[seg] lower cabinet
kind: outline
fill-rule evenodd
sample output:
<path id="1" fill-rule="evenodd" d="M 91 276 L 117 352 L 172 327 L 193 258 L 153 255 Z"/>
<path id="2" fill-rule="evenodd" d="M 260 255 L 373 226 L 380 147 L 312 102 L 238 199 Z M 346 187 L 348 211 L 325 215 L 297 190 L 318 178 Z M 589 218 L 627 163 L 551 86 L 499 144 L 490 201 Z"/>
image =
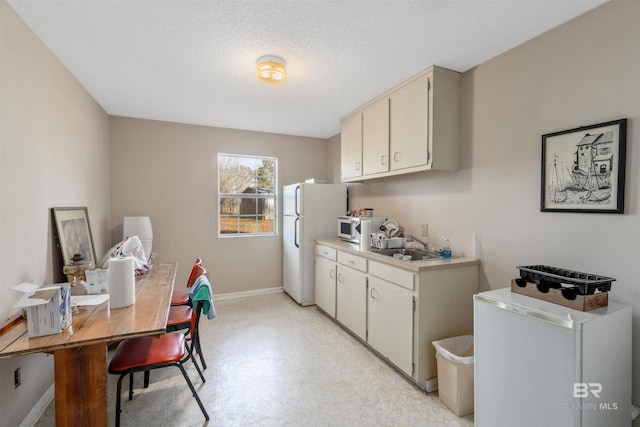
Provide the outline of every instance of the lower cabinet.
<path id="1" fill-rule="evenodd" d="M 315 263 L 315 304 L 329 315 L 335 318 L 336 314 L 336 262 L 329 259 L 318 256 L 316 256 Z"/>
<path id="2" fill-rule="evenodd" d="M 478 283 L 478 262 L 461 263 L 447 267 L 425 268 L 418 271 L 403 268 L 349 252 L 316 245 L 316 304 L 324 311 L 419 385 L 431 391 L 432 379 L 438 375 L 433 341 L 473 333 L 473 294 L 477 293 Z"/>
<path id="3" fill-rule="evenodd" d="M 337 279 L 337 304 L 336 319 L 342 324 L 363 340 L 366 340 L 367 321 L 367 277 L 366 273 L 339 264 L 337 267 L 338 274 Z"/>
<path id="4" fill-rule="evenodd" d="M 414 311 L 413 293 L 394 284 L 385 281 L 373 276 L 369 276 L 368 305 L 368 333 L 367 342 L 376 350 L 409 376 L 413 376 L 413 333 Z"/>

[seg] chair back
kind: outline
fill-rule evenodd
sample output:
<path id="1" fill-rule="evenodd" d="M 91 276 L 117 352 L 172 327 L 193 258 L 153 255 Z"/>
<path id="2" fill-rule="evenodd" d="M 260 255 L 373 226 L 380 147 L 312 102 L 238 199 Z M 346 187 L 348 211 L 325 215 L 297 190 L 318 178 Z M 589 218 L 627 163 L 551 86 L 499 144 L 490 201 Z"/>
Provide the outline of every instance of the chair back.
<path id="1" fill-rule="evenodd" d="M 197 302 L 195 309 L 192 312 L 190 323 L 190 335 L 192 338 L 199 337 L 199 333 L 198 329 L 199 327 L 200 315 L 203 309 L 204 302 L 201 300 Z M 191 345 L 195 344 L 193 341 Z"/>
<path id="2" fill-rule="evenodd" d="M 192 303 L 196 303 L 192 312 L 190 326 L 192 333 L 196 331 L 194 336 L 198 336 L 197 329 L 199 326 L 199 319 L 206 302 L 209 310 L 213 310 L 213 305 L 211 291 L 209 282 L 207 278 L 203 277 L 203 282 L 198 287 L 193 289 L 192 292 L 196 291 L 195 295 L 192 295 Z"/>
<path id="3" fill-rule="evenodd" d="M 193 267 L 187 282 L 187 288 L 191 288 L 197 279 L 202 275 L 206 273 L 206 271 L 201 265 L 197 264 L 196 263 Z"/>

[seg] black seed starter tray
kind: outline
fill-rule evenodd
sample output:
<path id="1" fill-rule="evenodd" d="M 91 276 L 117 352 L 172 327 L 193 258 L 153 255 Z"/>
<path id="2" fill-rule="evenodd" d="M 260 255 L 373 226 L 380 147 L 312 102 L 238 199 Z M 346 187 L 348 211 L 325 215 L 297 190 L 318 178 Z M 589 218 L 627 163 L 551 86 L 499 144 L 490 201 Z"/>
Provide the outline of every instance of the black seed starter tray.
<path id="1" fill-rule="evenodd" d="M 553 288 L 557 288 L 564 284 L 571 285 L 577 288 L 578 295 L 589 295 L 594 294 L 597 289 L 604 293 L 610 290 L 612 282 L 617 279 L 613 278 L 555 267 L 542 265 L 533 265 L 531 266 L 518 266 L 521 278 L 529 282 L 539 283 Z"/>

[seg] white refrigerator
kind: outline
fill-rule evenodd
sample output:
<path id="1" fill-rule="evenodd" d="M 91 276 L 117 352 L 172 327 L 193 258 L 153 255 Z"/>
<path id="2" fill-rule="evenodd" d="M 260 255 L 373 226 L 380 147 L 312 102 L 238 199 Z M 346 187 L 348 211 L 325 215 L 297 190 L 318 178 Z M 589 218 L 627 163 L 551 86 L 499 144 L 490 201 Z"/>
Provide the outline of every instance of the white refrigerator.
<path id="1" fill-rule="evenodd" d="M 474 327 L 475 425 L 479 427 L 522 426 L 631 426 L 631 307 L 611 302 L 606 307 L 585 312 L 572 309 L 516 293 L 506 288 L 474 295 Z"/>
<path id="2" fill-rule="evenodd" d="M 333 237 L 337 236 L 337 217 L 346 214 L 347 206 L 347 187 L 342 184 L 330 184 L 300 183 L 284 186 L 283 191 L 283 288 L 295 301 L 304 306 L 315 304 L 314 273 L 315 239 Z"/>

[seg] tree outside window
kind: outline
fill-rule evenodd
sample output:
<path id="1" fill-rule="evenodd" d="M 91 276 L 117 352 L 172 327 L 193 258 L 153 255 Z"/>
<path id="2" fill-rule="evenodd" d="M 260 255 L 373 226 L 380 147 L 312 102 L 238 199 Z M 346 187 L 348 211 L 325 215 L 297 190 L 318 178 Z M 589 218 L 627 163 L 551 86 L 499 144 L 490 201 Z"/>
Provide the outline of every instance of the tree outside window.
<path id="1" fill-rule="evenodd" d="M 256 235 L 274 235 L 276 231 L 276 219 L 277 158 L 218 153 L 218 160 L 219 236 L 226 237 Z"/>

